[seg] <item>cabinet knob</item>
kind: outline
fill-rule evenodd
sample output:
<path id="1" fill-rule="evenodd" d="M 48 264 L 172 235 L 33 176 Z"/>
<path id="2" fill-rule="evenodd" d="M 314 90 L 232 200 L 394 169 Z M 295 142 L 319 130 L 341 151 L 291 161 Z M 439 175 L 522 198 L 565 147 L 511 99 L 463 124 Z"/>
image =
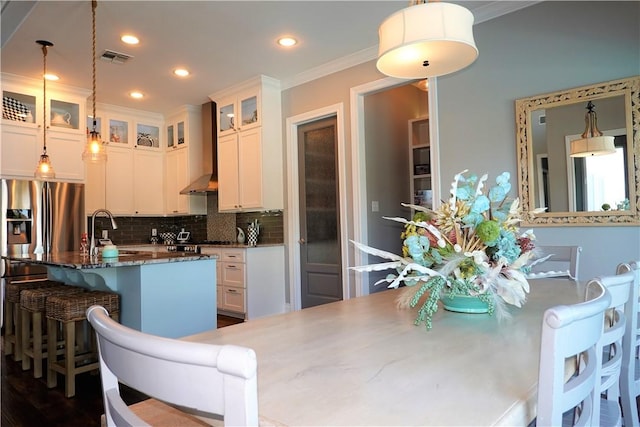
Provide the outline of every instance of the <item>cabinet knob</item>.
<path id="1" fill-rule="evenodd" d="M 303 238 L 302 237 L 299 241 L 300 244 L 306 244 L 306 240 Z"/>

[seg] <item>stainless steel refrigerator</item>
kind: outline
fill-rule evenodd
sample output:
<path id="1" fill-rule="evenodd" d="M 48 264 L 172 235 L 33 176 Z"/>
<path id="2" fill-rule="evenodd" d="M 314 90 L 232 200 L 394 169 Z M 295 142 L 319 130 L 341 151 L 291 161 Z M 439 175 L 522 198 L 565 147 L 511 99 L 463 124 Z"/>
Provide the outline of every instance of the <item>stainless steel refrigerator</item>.
<path id="1" fill-rule="evenodd" d="M 44 254 L 79 250 L 81 235 L 86 229 L 86 219 L 84 209 L 84 184 L 55 182 L 2 179 L 0 189 L 0 211 L 2 226 L 2 234 L 0 242 L 0 251 L 1 255 Z M 46 275 L 46 269 L 17 262 L 4 262 L 0 264 L 2 277 L 30 277 Z"/>

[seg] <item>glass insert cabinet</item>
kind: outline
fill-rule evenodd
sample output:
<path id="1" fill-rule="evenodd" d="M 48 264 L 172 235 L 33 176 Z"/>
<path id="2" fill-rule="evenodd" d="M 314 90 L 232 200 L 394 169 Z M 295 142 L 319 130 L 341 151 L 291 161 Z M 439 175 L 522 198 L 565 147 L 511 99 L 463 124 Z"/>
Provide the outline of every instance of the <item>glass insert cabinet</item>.
<path id="1" fill-rule="evenodd" d="M 260 119 L 259 92 L 252 91 L 233 97 L 221 101 L 219 109 L 219 134 L 224 134 L 249 129 L 260 125 Z"/>

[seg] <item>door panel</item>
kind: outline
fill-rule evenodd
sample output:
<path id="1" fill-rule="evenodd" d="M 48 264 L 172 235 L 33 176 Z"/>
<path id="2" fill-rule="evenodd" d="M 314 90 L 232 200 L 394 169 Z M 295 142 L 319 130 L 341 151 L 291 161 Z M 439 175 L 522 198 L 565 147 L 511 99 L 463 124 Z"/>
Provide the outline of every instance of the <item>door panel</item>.
<path id="1" fill-rule="evenodd" d="M 336 117 L 331 117 L 302 125 L 298 128 L 299 160 L 300 220 L 300 245 L 301 295 L 302 309 L 343 299 L 342 288 L 339 222 L 339 200 L 337 174 L 337 160 Z"/>

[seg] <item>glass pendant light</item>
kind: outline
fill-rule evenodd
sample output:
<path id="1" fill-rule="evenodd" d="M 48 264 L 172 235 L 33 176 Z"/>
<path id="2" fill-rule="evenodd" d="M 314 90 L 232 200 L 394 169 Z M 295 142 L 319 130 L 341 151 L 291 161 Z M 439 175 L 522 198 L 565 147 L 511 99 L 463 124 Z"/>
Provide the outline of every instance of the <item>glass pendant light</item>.
<path id="1" fill-rule="evenodd" d="M 46 92 L 46 86 L 47 78 L 46 80 L 47 69 L 46 64 L 47 48 L 53 46 L 53 43 L 43 40 L 39 40 L 35 41 L 41 46 L 43 54 L 43 69 L 44 67 L 43 76 L 43 152 L 41 155 L 37 166 L 34 175 L 36 179 L 44 180 L 55 179 L 55 173 L 49 157 L 47 153 L 46 141 L 47 129 L 47 112 L 46 107 L 47 103 Z"/>
<path id="2" fill-rule="evenodd" d="M 82 156 L 83 160 L 93 162 L 100 162 L 108 160 L 105 147 L 99 133 L 96 128 L 97 124 L 96 111 L 96 14 L 97 2 L 96 0 L 92 0 L 92 114 L 93 124 L 92 129 L 87 136 L 87 141 Z"/>

